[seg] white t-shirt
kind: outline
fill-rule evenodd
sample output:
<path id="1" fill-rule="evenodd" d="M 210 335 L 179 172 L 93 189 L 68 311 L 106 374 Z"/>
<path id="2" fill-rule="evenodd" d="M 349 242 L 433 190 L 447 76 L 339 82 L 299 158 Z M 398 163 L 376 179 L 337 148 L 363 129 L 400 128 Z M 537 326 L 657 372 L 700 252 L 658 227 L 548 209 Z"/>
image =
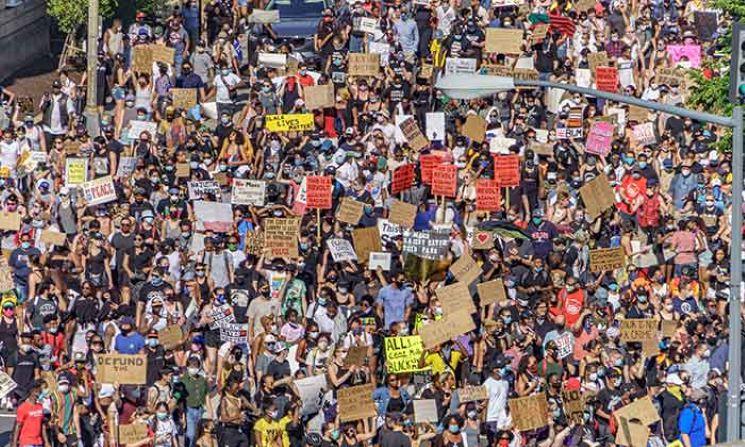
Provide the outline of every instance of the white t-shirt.
<path id="1" fill-rule="evenodd" d="M 230 98 L 230 94 L 229 87 L 233 87 L 240 83 L 241 80 L 238 76 L 231 72 L 230 74 L 226 75 L 220 74 L 216 75 L 214 81 L 216 89 L 216 102 L 221 103 L 233 103 L 232 99 Z"/>
<path id="2" fill-rule="evenodd" d="M 488 393 L 488 401 L 486 422 L 497 422 L 499 427 L 507 422 L 506 406 L 509 389 L 508 382 L 503 380 L 497 380 L 489 376 L 484 383 Z"/>
<path id="3" fill-rule="evenodd" d="M 18 158 L 20 154 L 20 147 L 18 141 L 14 140 L 8 143 L 3 139 L 0 143 L 0 167 L 4 168 L 7 167 L 13 172 L 15 171 Z"/>

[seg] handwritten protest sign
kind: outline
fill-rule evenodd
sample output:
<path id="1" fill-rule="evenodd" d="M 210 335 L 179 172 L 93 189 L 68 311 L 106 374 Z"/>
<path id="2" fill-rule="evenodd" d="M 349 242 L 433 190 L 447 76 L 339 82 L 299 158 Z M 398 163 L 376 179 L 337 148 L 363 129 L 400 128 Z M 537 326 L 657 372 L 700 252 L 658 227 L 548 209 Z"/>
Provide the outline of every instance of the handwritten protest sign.
<path id="1" fill-rule="evenodd" d="M 380 267 L 382 271 L 390 271 L 391 268 L 392 254 L 387 252 L 370 252 L 369 255 L 368 265 L 368 269 L 373 271 Z"/>
<path id="2" fill-rule="evenodd" d="M 231 204 L 262 206 L 265 204 L 265 200 L 266 182 L 259 180 L 254 180 L 234 178 L 232 183 L 231 200 Z"/>
<path id="3" fill-rule="evenodd" d="M 496 180 L 486 179 L 478 179 L 476 183 L 476 210 L 493 211 L 499 211 L 501 208 L 501 196 L 499 184 Z"/>
<path id="4" fill-rule="evenodd" d="M 132 70 L 136 73 L 150 74 L 152 70 L 152 54 L 149 45 L 139 45 L 132 47 Z"/>
<path id="5" fill-rule="evenodd" d="M 494 247 L 494 238 L 491 232 L 479 230 L 475 230 L 471 239 L 471 248 L 478 250 L 488 250 Z"/>
<path id="6" fill-rule="evenodd" d="M 96 358 L 97 363 L 96 368 L 96 379 L 101 383 L 115 383 L 131 385 L 144 385 L 146 382 L 147 356 L 143 354 L 127 355 L 129 354 L 99 354 Z"/>
<path id="7" fill-rule="evenodd" d="M 480 304 L 482 307 L 487 305 L 506 301 L 507 297 L 503 281 L 502 279 L 496 279 L 490 281 L 477 284 L 477 289 L 480 300 Z"/>
<path id="8" fill-rule="evenodd" d="M 426 137 L 431 141 L 442 141 L 445 137 L 445 114 L 442 112 L 430 112 L 425 115 L 426 126 L 425 129 Z"/>
<path id="9" fill-rule="evenodd" d="M 328 209 L 332 208 L 332 181 L 330 176 L 307 176 L 307 190 L 306 203 L 308 208 L 323 209 Z"/>
<path id="10" fill-rule="evenodd" d="M 193 202 L 193 207 L 194 213 L 197 219 L 197 228 L 199 231 L 208 230 L 219 232 L 228 232 L 232 228 L 233 222 L 233 216 L 231 204 L 222 202 L 201 200 Z"/>
<path id="11" fill-rule="evenodd" d="M 543 23 L 539 23 L 534 26 L 533 31 L 532 38 L 533 43 L 539 43 L 543 41 L 546 37 L 549 29 L 549 24 Z"/>
<path id="12" fill-rule="evenodd" d="M 401 226 L 405 228 L 412 228 L 416 215 L 417 211 L 417 206 L 395 199 L 391 206 L 388 220 L 393 223 Z"/>
<path id="13" fill-rule="evenodd" d="M 610 67 L 602 66 L 596 68 L 596 85 L 598 90 L 604 91 L 616 94 L 618 86 L 618 69 L 615 67 Z"/>
<path id="14" fill-rule="evenodd" d="M 450 266 L 450 271 L 458 281 L 469 285 L 475 281 L 479 277 L 482 272 L 481 269 L 474 259 L 469 254 L 465 254 Z"/>
<path id="15" fill-rule="evenodd" d="M 293 381 L 293 385 L 296 389 L 302 403 L 301 414 L 305 416 L 318 412 L 321 407 L 324 393 L 328 388 L 326 378 L 326 374 L 320 374 Z"/>
<path id="16" fill-rule="evenodd" d="M 585 409 L 585 398 L 579 390 L 565 390 L 562 394 L 565 413 L 568 419 L 578 424 L 581 424 L 583 420 L 583 413 Z"/>
<path id="17" fill-rule="evenodd" d="M 415 423 L 436 422 L 439 420 L 437 410 L 437 405 L 435 399 L 418 399 L 413 401 L 414 417 Z"/>
<path id="18" fill-rule="evenodd" d="M 259 52 L 258 57 L 258 65 L 269 68 L 273 68 L 281 70 L 285 69 L 287 65 L 287 55 L 282 53 L 277 53 Z"/>
<path id="19" fill-rule="evenodd" d="M 403 235 L 403 253 L 411 253 L 423 258 L 436 260 L 445 256 L 450 242 L 450 238 L 448 233 L 441 233 L 433 231 L 410 231 L 406 230 Z"/>
<path id="20" fill-rule="evenodd" d="M 13 290 L 15 287 L 12 271 L 5 256 L 0 256 L 0 292 L 5 292 Z M 18 223 L 20 226 L 20 215 L 18 218 Z M 3 214 L 7 213 L 0 213 L 0 218 Z M 10 292 L 13 294 L 16 292 Z"/>
<path id="21" fill-rule="evenodd" d="M 347 355 L 344 360 L 344 366 L 349 367 L 353 365 L 362 366 L 367 365 L 368 355 L 370 348 L 367 346 L 350 346 L 348 349 Z"/>
<path id="22" fill-rule="evenodd" d="M 375 76 L 379 73 L 380 67 L 380 54 L 356 53 L 349 53 L 348 58 L 348 74 L 351 76 Z"/>
<path id="23" fill-rule="evenodd" d="M 189 163 L 176 163 L 175 168 L 176 166 L 176 170 L 175 174 L 177 178 L 189 178 L 191 174 L 191 168 Z"/>
<path id="24" fill-rule="evenodd" d="M 596 121 L 591 126 L 586 142 L 586 152 L 603 156 L 607 155 L 610 151 L 613 135 L 614 127 L 611 123 L 600 121 Z"/>
<path id="25" fill-rule="evenodd" d="M 17 383 L 4 371 L 0 371 L 0 399 L 4 398 L 17 387 Z"/>
<path id="26" fill-rule="evenodd" d="M 371 227 L 355 229 L 352 234 L 355 252 L 356 252 L 358 258 L 363 262 L 367 260 L 371 252 L 378 252 L 382 250 L 379 231 L 377 226 L 373 226 Z"/>
<path id="27" fill-rule="evenodd" d="M 357 256 L 351 242 L 345 239 L 337 238 L 331 238 L 326 241 L 330 252 L 333 258 L 334 262 L 344 262 L 357 260 Z"/>
<path id="28" fill-rule="evenodd" d="M 233 322 L 222 324 L 219 328 L 219 335 L 222 342 L 237 344 L 246 343 L 248 336 L 248 325 Z"/>
<path id="29" fill-rule="evenodd" d="M 121 179 L 127 179 L 132 175 L 135 170 L 137 163 L 137 157 L 128 157 L 122 156 L 117 167 L 116 178 Z"/>
<path id="30" fill-rule="evenodd" d="M 377 416 L 377 410 L 372 399 L 372 394 L 376 386 L 372 383 L 367 384 L 344 388 L 337 389 L 337 397 L 339 408 L 339 417 L 341 422 L 353 421 Z"/>
<path id="31" fill-rule="evenodd" d="M 513 424 L 519 431 L 526 431 L 544 427 L 548 424 L 548 405 L 545 393 L 541 393 L 531 396 L 513 399 L 509 399 L 508 403 Z"/>
<path id="32" fill-rule="evenodd" d="M 487 124 L 484 119 L 477 115 L 472 114 L 467 117 L 462 129 L 462 134 L 466 136 L 472 140 L 480 143 L 484 141 L 486 132 Z"/>
<path id="33" fill-rule="evenodd" d="M 650 396 L 646 395 L 615 411 L 613 416 L 620 417 L 624 417 L 628 419 L 637 419 L 645 426 L 656 422 L 661 419 Z"/>
<path id="34" fill-rule="evenodd" d="M 339 221 L 353 225 L 357 225 L 364 212 L 364 203 L 355 200 L 350 197 L 345 197 L 341 199 L 341 204 L 336 214 L 336 217 Z"/>
<path id="35" fill-rule="evenodd" d="M 52 230 L 43 230 L 41 235 L 41 239 L 45 244 L 56 245 L 61 246 L 65 244 L 67 237 L 65 233 L 60 232 Z"/>
<path id="36" fill-rule="evenodd" d="M 189 198 L 191 200 L 205 200 L 211 196 L 215 199 L 219 199 L 221 196 L 221 188 L 217 181 L 211 180 L 202 180 L 200 181 L 191 181 L 187 183 Z"/>
<path id="37" fill-rule="evenodd" d="M 471 312 L 475 312 L 476 308 L 468 288 L 468 283 L 464 282 L 458 282 L 442 287 L 435 290 L 436 295 L 441 306 L 444 314 L 448 315 L 465 309 Z"/>
<path id="38" fill-rule="evenodd" d="M 268 250 L 268 258 L 284 257 L 298 257 L 297 236 L 301 222 L 301 218 L 270 218 L 265 220 L 264 236 L 264 245 Z"/>
<path id="39" fill-rule="evenodd" d="M 522 51 L 523 31 L 520 29 L 487 28 L 486 37 L 486 51 L 490 53 L 511 54 L 520 54 Z"/>
<path id="40" fill-rule="evenodd" d="M 415 177 L 414 164 L 408 163 L 400 166 L 393 171 L 393 175 L 391 187 L 391 193 L 396 194 L 410 188 L 412 185 Z"/>
<path id="41" fill-rule="evenodd" d="M 148 425 L 144 422 L 134 422 L 134 423 L 118 425 L 118 440 L 120 445 L 134 444 L 148 437 Z"/>
<path id="42" fill-rule="evenodd" d="M 430 349 L 455 337 L 474 330 L 475 326 L 469 310 L 462 309 L 444 316 L 441 319 L 423 326 L 420 332 L 423 344 L 425 348 Z"/>
<path id="43" fill-rule="evenodd" d="M 624 267 L 626 263 L 625 253 L 623 247 L 619 247 L 615 248 L 601 249 L 590 250 L 589 254 L 590 258 L 590 272 L 609 271 Z"/>
<path id="44" fill-rule="evenodd" d="M 267 24 L 276 23 L 280 21 L 280 11 L 276 9 L 270 10 L 266 10 L 255 8 L 252 12 L 248 17 L 248 23 L 256 23 Z"/>
<path id="45" fill-rule="evenodd" d="M 655 79 L 658 84 L 664 84 L 670 86 L 682 86 L 685 82 L 685 71 L 681 69 L 677 68 L 658 68 L 655 73 Z M 645 109 L 645 117 L 647 112 Z"/>
<path id="46" fill-rule="evenodd" d="M 416 335 L 412 336 L 384 337 L 384 346 L 386 362 L 386 368 L 389 373 L 397 373 L 416 372 L 428 369 L 419 367 L 419 362 L 424 351 L 424 347 L 420 336 Z"/>
<path id="47" fill-rule="evenodd" d="M 645 123 L 634 126 L 632 130 L 634 141 L 639 145 L 644 146 L 648 145 L 652 145 L 656 143 L 656 138 L 654 128 L 654 124 L 650 122 Z"/>
<path id="48" fill-rule="evenodd" d="M 159 331 L 158 332 L 158 338 L 160 343 L 164 348 L 168 349 L 172 349 L 180 345 L 182 340 L 183 334 L 181 326 L 175 325 L 169 325 Z"/>
<path id="49" fill-rule="evenodd" d="M 650 319 L 627 319 L 621 320 L 620 333 L 620 337 L 623 342 L 641 342 L 656 339 L 658 332 L 658 320 L 649 318 Z"/>
<path id="50" fill-rule="evenodd" d="M 197 104 L 197 89 L 193 88 L 172 88 L 170 91 L 173 101 L 173 107 L 180 108 L 186 110 L 190 109 Z"/>
<path id="51" fill-rule="evenodd" d="M 21 218 L 20 213 L 16 212 L 8 212 L 2 211 L 0 214 L 0 230 L 11 231 L 16 231 L 20 230 L 21 222 Z"/>
<path id="52" fill-rule="evenodd" d="M 477 60 L 474 58 L 468 58 L 446 57 L 445 72 L 446 74 L 469 73 L 475 73 L 477 66 Z"/>
<path id="53" fill-rule="evenodd" d="M 315 110 L 335 106 L 335 99 L 334 84 L 326 84 L 324 85 L 310 86 L 303 88 L 305 104 L 308 110 Z"/>
<path id="54" fill-rule="evenodd" d="M 305 114 L 293 114 L 271 115 L 266 115 L 265 120 L 265 127 L 268 132 L 291 132 L 308 131 L 313 130 L 314 127 L 313 114 L 307 113 Z"/>
<path id="55" fill-rule="evenodd" d="M 157 125 L 155 122 L 147 121 L 134 120 L 129 123 L 130 126 L 128 134 L 128 138 L 134 140 L 138 140 L 144 131 L 151 137 L 155 136 L 157 132 Z"/>
<path id="56" fill-rule="evenodd" d="M 401 131 L 412 149 L 419 151 L 429 146 L 427 139 L 421 131 L 414 117 L 408 117 L 399 124 Z"/>
<path id="57" fill-rule="evenodd" d="M 588 63 L 590 70 L 594 73 L 598 67 L 606 67 L 609 65 L 609 61 L 608 56 L 606 51 L 602 51 L 598 52 L 589 52 L 587 55 Z"/>
<path id="58" fill-rule="evenodd" d="M 676 64 L 687 60 L 690 68 L 698 68 L 701 64 L 701 45 L 689 45 L 667 45 L 666 51 L 672 63 Z"/>
<path id="59" fill-rule="evenodd" d="M 580 189 L 580 195 L 590 218 L 594 220 L 599 216 L 607 209 L 613 206 L 615 197 L 612 189 L 605 174 L 601 174 L 584 185 Z"/>
<path id="60" fill-rule="evenodd" d="M 428 154 L 426 155 L 421 155 L 419 158 L 421 172 L 422 182 L 426 184 L 431 184 L 434 169 L 442 163 L 442 157 L 437 154 Z"/>
<path id="61" fill-rule="evenodd" d="M 173 65 L 174 61 L 175 53 L 175 49 L 164 45 L 156 44 L 149 45 L 150 49 L 152 62 L 161 63 L 168 65 Z"/>
<path id="62" fill-rule="evenodd" d="M 520 185 L 520 162 L 519 155 L 496 155 L 494 158 L 494 177 L 500 187 L 515 187 Z"/>
<path id="63" fill-rule="evenodd" d="M 435 169 L 432 184 L 432 195 L 455 198 L 457 186 L 457 178 L 458 170 L 456 166 L 450 164 L 448 165 L 442 165 Z"/>
<path id="64" fill-rule="evenodd" d="M 92 206 L 116 200 L 117 196 L 112 177 L 110 176 L 105 176 L 82 184 L 81 187 L 84 199 L 86 200 L 88 206 Z"/>
<path id="65" fill-rule="evenodd" d="M 466 403 L 476 401 L 482 401 L 488 399 L 488 391 L 485 386 L 465 386 L 465 387 L 457 389 L 460 404 L 461 403 Z"/>
<path id="66" fill-rule="evenodd" d="M 661 320 L 661 328 L 660 332 L 662 337 L 674 337 L 678 327 L 678 320 Z"/>
<path id="67" fill-rule="evenodd" d="M 81 185 L 87 181 L 88 177 L 88 158 L 66 158 L 65 163 L 65 184 L 69 187 Z"/>

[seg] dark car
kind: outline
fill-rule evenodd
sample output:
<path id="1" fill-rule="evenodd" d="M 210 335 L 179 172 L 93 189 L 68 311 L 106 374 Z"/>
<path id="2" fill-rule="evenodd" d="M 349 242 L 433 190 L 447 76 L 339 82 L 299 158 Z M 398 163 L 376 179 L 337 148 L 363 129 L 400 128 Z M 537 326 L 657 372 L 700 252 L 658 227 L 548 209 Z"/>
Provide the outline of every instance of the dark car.
<path id="1" fill-rule="evenodd" d="M 326 6 L 325 0 L 273 0 L 267 5 L 266 9 L 275 9 L 279 10 L 280 22 L 271 25 L 279 39 L 291 43 L 293 49 L 302 53 L 309 53 L 313 52 L 313 38 L 323 10 Z"/>

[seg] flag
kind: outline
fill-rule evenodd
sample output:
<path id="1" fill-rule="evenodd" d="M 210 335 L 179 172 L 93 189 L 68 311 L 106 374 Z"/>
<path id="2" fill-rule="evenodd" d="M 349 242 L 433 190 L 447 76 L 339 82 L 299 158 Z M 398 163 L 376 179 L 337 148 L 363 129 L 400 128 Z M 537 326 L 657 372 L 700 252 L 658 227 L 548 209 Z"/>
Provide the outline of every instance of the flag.
<path id="1" fill-rule="evenodd" d="M 552 30 L 557 30 L 561 33 L 571 38 L 575 33 L 576 27 L 572 19 L 568 17 L 563 16 L 559 14 L 549 14 L 549 20 L 550 26 Z"/>

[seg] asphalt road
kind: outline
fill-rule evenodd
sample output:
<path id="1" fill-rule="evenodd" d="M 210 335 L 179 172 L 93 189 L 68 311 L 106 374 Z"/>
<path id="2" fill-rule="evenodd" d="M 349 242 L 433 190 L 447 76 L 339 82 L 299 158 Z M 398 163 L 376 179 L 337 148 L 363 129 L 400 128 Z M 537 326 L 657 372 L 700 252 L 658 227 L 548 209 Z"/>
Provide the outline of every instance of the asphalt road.
<path id="1" fill-rule="evenodd" d="M 0 446 L 6 446 L 10 445 L 10 442 L 14 425 L 15 414 L 4 410 L 0 412 Z"/>

